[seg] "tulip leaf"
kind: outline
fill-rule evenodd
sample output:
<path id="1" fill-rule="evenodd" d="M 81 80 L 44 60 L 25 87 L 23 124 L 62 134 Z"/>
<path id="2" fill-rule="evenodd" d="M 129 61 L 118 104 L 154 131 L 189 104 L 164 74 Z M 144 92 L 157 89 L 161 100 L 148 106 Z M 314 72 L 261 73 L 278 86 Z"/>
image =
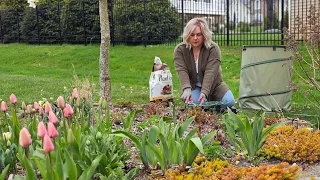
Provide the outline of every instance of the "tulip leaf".
<path id="1" fill-rule="evenodd" d="M 10 164 L 8 164 L 3 170 L 1 173 L 0 178 L 2 180 L 5 178 L 8 172 Z"/>
<path id="2" fill-rule="evenodd" d="M 24 159 L 24 163 L 26 170 L 26 179 L 29 180 L 37 180 L 36 174 L 35 171 L 32 166 L 28 158 L 25 156 Z"/>
<path id="3" fill-rule="evenodd" d="M 65 148 L 64 151 L 65 158 L 64 171 L 64 179 L 75 180 L 77 179 L 77 170 L 75 162 L 74 162 L 69 153 Z"/>
<path id="4" fill-rule="evenodd" d="M 185 132 L 185 131 L 194 120 L 196 118 L 194 117 L 195 116 L 191 117 L 184 121 L 181 125 L 178 130 L 178 133 L 179 137 L 182 137 L 184 132 Z"/>
<path id="5" fill-rule="evenodd" d="M 165 163 L 166 163 L 165 167 L 169 166 L 167 164 L 169 160 L 170 157 L 168 145 L 166 140 L 164 136 L 162 136 L 164 135 L 160 133 L 159 136 L 161 143 L 163 151 L 163 158 Z"/>
<path id="6" fill-rule="evenodd" d="M 184 153 L 186 149 L 190 139 L 193 137 L 196 132 L 197 132 L 198 128 L 195 128 L 189 132 L 186 137 L 184 141 L 183 148 L 182 146 L 182 150 Z"/>
<path id="7" fill-rule="evenodd" d="M 42 159 L 35 157 L 34 160 L 38 168 L 42 178 L 45 180 L 48 180 L 47 175 L 47 169 L 44 164 L 45 161 Z"/>
<path id="8" fill-rule="evenodd" d="M 165 160 L 165 158 L 163 154 L 157 146 L 153 144 L 149 144 L 147 141 L 148 146 L 150 149 L 154 154 L 157 158 L 160 164 L 160 166 L 163 172 L 166 170 L 167 170 L 167 166 Z"/>
<path id="9" fill-rule="evenodd" d="M 101 159 L 102 159 L 102 155 L 100 155 L 96 157 L 92 162 L 91 166 L 86 169 L 79 178 L 79 180 L 83 180 L 92 179 L 93 174 L 95 173 L 96 169 L 99 164 Z"/>
<path id="10" fill-rule="evenodd" d="M 149 132 L 149 136 L 148 139 L 149 143 L 154 144 L 156 143 L 158 135 L 159 129 L 157 126 L 152 126 Z"/>
<path id="11" fill-rule="evenodd" d="M 162 118 L 164 122 L 169 122 L 174 120 L 174 118 L 172 117 L 168 117 L 166 116 Z"/>
<path id="12" fill-rule="evenodd" d="M 140 169 L 141 168 L 137 167 L 133 169 L 128 172 L 122 179 L 125 180 L 129 180 L 134 179 L 134 177 L 138 172 Z"/>
<path id="13" fill-rule="evenodd" d="M 135 135 L 129 133 L 125 131 L 116 131 L 110 134 L 113 135 L 123 137 L 129 138 L 132 142 L 133 140 L 133 142 L 139 151 L 141 150 L 141 142 L 140 142 L 138 137 Z"/>
<path id="14" fill-rule="evenodd" d="M 238 153 L 240 149 L 251 158 L 255 156 L 262 147 L 265 142 L 265 138 L 268 133 L 275 128 L 283 124 L 284 123 L 280 123 L 274 124 L 264 130 L 264 111 L 259 111 L 252 120 L 248 118 L 242 119 L 240 118 L 229 109 L 228 110 L 228 116 L 225 116 L 224 121 L 226 128 L 228 136 L 230 140 L 236 149 Z M 237 140 L 236 136 L 240 137 Z"/>
<path id="15" fill-rule="evenodd" d="M 14 180 L 24 180 L 26 179 L 18 175 L 15 175 L 14 178 Z"/>
<path id="16" fill-rule="evenodd" d="M 141 145 L 140 154 L 142 162 L 147 169 L 149 168 L 149 165 L 147 157 L 147 149 L 146 145 L 147 141 L 146 135 L 146 131 L 144 131 L 142 135 Z"/>
<path id="17" fill-rule="evenodd" d="M 59 150 L 56 150 L 56 154 L 55 165 L 54 169 L 55 175 L 55 179 L 62 179 L 61 176 L 63 176 L 63 162 L 61 156 L 61 154 Z M 58 144 L 56 149 L 60 149 L 58 147 Z"/>

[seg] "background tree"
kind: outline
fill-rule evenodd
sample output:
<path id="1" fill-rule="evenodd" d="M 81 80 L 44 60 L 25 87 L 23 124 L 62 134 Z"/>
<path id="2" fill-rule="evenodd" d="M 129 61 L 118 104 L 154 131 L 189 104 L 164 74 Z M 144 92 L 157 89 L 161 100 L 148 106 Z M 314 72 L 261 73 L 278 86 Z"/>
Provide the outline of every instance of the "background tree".
<path id="1" fill-rule="evenodd" d="M 111 85 L 110 80 L 109 61 L 109 57 L 110 37 L 110 29 L 109 25 L 108 8 L 108 0 L 99 0 L 99 6 L 100 24 L 101 34 L 100 55 L 99 65 L 100 69 L 100 97 L 104 98 L 108 103 L 110 106 L 111 104 Z"/>

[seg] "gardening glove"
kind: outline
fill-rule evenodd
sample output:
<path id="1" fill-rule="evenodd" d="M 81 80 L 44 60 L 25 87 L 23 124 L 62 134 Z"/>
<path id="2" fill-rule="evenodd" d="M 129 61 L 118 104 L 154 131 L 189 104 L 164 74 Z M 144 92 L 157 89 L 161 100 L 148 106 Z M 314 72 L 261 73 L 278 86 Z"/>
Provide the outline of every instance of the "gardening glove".
<path id="1" fill-rule="evenodd" d="M 200 95 L 198 101 L 200 104 L 201 104 L 206 101 L 207 101 L 206 95 L 204 93 L 200 93 Z"/>
<path id="2" fill-rule="evenodd" d="M 192 101 L 191 95 L 192 93 L 191 92 L 191 88 L 185 88 L 183 91 L 182 95 L 181 96 L 182 101 L 186 103 L 189 103 L 187 102 Z"/>

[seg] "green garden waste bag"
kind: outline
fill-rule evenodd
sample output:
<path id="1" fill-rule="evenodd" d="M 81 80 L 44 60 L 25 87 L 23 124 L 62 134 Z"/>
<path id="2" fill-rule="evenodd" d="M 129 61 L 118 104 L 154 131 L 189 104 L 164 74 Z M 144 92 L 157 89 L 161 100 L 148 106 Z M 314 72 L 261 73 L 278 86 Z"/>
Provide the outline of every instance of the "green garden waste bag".
<path id="1" fill-rule="evenodd" d="M 286 50 L 286 46 L 243 46 L 242 51 L 242 58 L 240 76 L 239 98 L 238 101 L 241 109 L 251 109 L 269 111 L 289 111 L 291 107 L 291 92 L 290 88 L 291 76 L 291 69 L 293 57 L 292 53 Z"/>

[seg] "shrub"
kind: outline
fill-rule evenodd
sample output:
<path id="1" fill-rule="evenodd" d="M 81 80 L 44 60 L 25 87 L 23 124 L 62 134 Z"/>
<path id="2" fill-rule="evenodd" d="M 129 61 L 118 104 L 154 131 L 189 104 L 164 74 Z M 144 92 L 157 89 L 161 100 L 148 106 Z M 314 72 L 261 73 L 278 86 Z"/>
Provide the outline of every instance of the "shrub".
<path id="1" fill-rule="evenodd" d="M 20 33 L 19 30 L 19 25 L 20 17 L 23 11 L 23 9 L 15 10 L 17 9 L 7 9 L 9 10 L 1 11 L 0 10 L 1 15 L 0 18 L 1 18 L 0 20 L 2 27 L 1 33 L 3 37 L 3 42 L 6 43 L 14 42 L 18 42 Z"/>
<path id="2" fill-rule="evenodd" d="M 291 69 L 300 79 L 299 85 L 297 82 L 292 82 L 290 85 L 292 90 L 300 92 L 310 103 L 314 108 L 320 109 L 320 100 L 319 102 L 320 94 L 320 82 L 319 75 L 320 67 L 319 69 L 320 54 L 319 50 L 320 48 L 319 17 L 318 13 L 315 6 L 311 6 L 309 11 L 309 15 L 306 21 L 297 17 L 294 24 L 299 28 L 298 30 L 299 34 L 293 34 L 286 28 L 284 29 L 285 39 L 287 42 L 287 48 L 293 53 L 294 57 L 293 66 L 291 66 Z"/>
<path id="3" fill-rule="evenodd" d="M 271 19 L 267 16 L 264 17 L 264 30 L 271 29 L 279 29 L 279 21 L 277 13 L 274 13 L 273 18 L 273 20 Z"/>
<path id="4" fill-rule="evenodd" d="M 59 23 L 58 4 L 47 5 L 45 4 L 39 4 L 37 7 L 37 11 L 33 8 L 26 8 L 23 15 L 21 25 L 21 35 L 23 40 L 28 42 L 31 43 L 37 43 L 39 39 L 42 43 L 58 43 L 59 41 Z M 38 19 L 38 25 L 37 22 L 37 17 Z"/>
<path id="5" fill-rule="evenodd" d="M 238 24 L 238 27 L 241 33 L 242 32 L 250 32 L 251 31 L 251 27 L 249 23 L 241 22 Z"/>
<path id="6" fill-rule="evenodd" d="M 148 44 L 158 44 L 173 41 L 177 39 L 180 34 L 181 24 L 178 12 L 175 8 L 171 7 L 169 0 L 150 0 L 146 1 L 146 22 L 144 16 L 144 1 L 127 0 L 121 5 L 119 0 L 116 0 L 115 3 L 114 12 L 116 19 L 114 20 L 115 24 L 115 38 L 119 41 L 125 41 L 132 45 L 137 44 L 142 44 L 146 41 L 148 41 Z M 146 33 L 144 28 L 146 25 Z"/>

